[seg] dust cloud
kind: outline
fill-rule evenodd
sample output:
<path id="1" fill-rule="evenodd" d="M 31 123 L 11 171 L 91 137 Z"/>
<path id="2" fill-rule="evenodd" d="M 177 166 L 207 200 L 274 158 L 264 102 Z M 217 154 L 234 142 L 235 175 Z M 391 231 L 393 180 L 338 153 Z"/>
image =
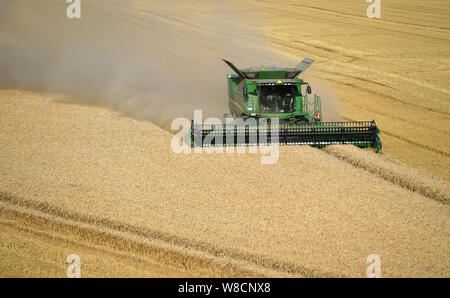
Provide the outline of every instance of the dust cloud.
<path id="1" fill-rule="evenodd" d="M 221 59 L 225 58 L 233 61 L 239 68 L 254 65 L 269 65 L 292 66 L 298 63 L 269 50 L 263 37 L 256 28 L 264 13 L 254 9 L 243 9 L 237 1 L 227 1 L 227 6 L 218 1 L 199 0 L 181 1 L 121 1 L 117 0 L 103 1 L 82 1 L 82 18 L 70 20 L 66 16 L 67 3 L 57 0 L 26 0 L 6 1 L 2 0 L 0 16 L 0 84 L 10 86 L 67 94 L 74 100 L 106 106 L 139 119 L 149 120 L 166 129 L 175 117 L 192 118 L 194 109 L 202 109 L 204 117 L 221 117 L 227 110 L 226 74 L 231 72 Z M 251 26 L 243 24 L 244 19 Z"/>

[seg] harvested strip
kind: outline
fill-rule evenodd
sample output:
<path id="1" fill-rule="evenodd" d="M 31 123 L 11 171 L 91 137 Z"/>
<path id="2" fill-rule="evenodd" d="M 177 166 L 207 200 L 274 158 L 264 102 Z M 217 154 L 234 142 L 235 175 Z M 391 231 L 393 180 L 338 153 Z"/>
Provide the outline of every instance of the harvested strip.
<path id="1" fill-rule="evenodd" d="M 401 164 L 383 156 L 373 154 L 373 152 L 358 149 L 354 146 L 328 146 L 323 150 L 355 166 L 366 170 L 381 177 L 386 180 L 405 188 L 441 202 L 446 205 L 450 204 L 450 184 L 444 180 L 421 172 L 420 171 Z"/>

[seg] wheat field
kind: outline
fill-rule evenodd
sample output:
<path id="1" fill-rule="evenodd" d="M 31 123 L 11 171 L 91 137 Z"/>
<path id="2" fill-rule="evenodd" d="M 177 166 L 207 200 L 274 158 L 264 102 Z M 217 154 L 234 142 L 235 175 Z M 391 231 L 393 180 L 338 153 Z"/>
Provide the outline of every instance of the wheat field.
<path id="1" fill-rule="evenodd" d="M 82 258 L 82 277 L 366 277 L 367 255 L 379 254 L 384 277 L 450 277 L 450 209 L 449 108 L 450 23 L 447 17 L 450 11 L 447 0 L 383 2 L 382 19 L 372 21 L 365 16 L 366 1 L 348 0 L 331 3 L 327 1 L 231 1 L 227 7 L 216 1 L 188 0 L 175 7 L 165 5 L 165 0 L 86 2 L 84 19 L 87 23 L 69 23 L 63 14 L 65 6 L 18 0 L 10 10 L 0 11 L 0 234 L 0 277 L 65 277 L 67 253 L 78 253 Z M 261 60 L 293 66 L 305 56 L 318 61 L 304 76 L 324 98 L 337 103 L 330 113 L 340 110 L 341 120 L 375 120 L 380 128 L 384 155 L 350 146 L 330 146 L 321 150 L 309 147 L 280 147 L 279 162 L 273 165 L 261 165 L 261 154 L 176 154 L 171 151 L 172 132 L 167 129 L 170 118 L 204 105 L 213 112 L 226 112 L 225 75 L 229 70 L 212 62 L 228 57 L 243 67 Z M 53 46 L 69 44 L 79 37 L 76 25 L 96 37 L 87 42 L 99 47 L 74 48 L 59 65 L 52 60 L 66 48 Z M 187 76 L 169 71 L 171 81 L 140 69 L 153 66 L 173 56 L 170 66 L 193 72 Z M 197 91 L 175 100 L 190 78 L 198 76 L 207 94 L 224 94 L 197 101 Z M 125 57 L 106 46 L 118 36 L 127 37 L 116 51 L 126 51 Z M 9 53 L 16 45 L 13 36 L 38 42 Z M 108 65 L 112 60 L 124 73 L 117 73 Z M 136 95 L 124 87 L 136 87 Z M 43 11 L 31 18 L 30 11 Z M 208 62 L 203 68 L 197 57 Z M 51 34 L 40 34 L 51 27 Z M 170 52 L 161 45 L 172 45 Z"/>
<path id="2" fill-rule="evenodd" d="M 1 125 L 2 129 L 1 182 L 2 224 L 9 223 L 18 229 L 28 228 L 33 231 L 63 237 L 81 238 L 89 246 L 105 246 L 143 258 L 149 258 L 153 264 L 165 264 L 174 270 L 198 271 L 214 276 L 365 276 L 365 257 L 373 253 L 379 254 L 383 261 L 383 271 L 386 276 L 446 276 L 448 267 L 449 206 L 381 177 L 320 150 L 308 147 L 282 147 L 278 164 L 270 166 L 260 164 L 258 155 L 244 155 L 205 154 L 177 155 L 170 151 L 171 134 L 148 122 L 135 120 L 103 108 L 66 103 L 58 96 L 52 99 L 46 94 L 4 89 L 0 94 L 2 110 Z M 406 166 L 391 171 L 405 171 Z"/>
<path id="3" fill-rule="evenodd" d="M 431 176 L 422 172 L 403 165 L 389 158 L 382 156 L 373 154 L 367 150 L 359 150 L 354 146 L 349 145 L 343 146 L 334 146 L 327 147 L 323 150 L 342 160 L 346 161 L 355 166 L 363 169 L 397 185 L 441 202 L 448 205 L 450 201 L 450 186 L 448 182 L 443 179 Z"/>

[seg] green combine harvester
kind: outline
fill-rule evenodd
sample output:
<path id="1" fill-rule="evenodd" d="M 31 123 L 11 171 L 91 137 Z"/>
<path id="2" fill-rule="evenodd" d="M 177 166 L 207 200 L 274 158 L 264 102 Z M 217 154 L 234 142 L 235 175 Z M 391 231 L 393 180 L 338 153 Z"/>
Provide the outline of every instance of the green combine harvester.
<path id="1" fill-rule="evenodd" d="M 190 137 L 192 147 L 269 145 L 273 144 L 284 145 L 309 145 L 319 147 L 332 144 L 353 144 L 362 148 L 371 147 L 381 153 L 382 144 L 379 137 L 379 129 L 374 121 L 328 122 L 322 121 L 322 115 L 321 98 L 316 95 L 308 97 L 312 93 L 310 84 L 298 78 L 315 60 L 306 57 L 296 68 L 257 67 L 246 69 L 239 69 L 227 60 L 222 60 L 236 73 L 227 75 L 230 114 L 223 117 L 230 120 L 224 124 L 205 125 L 192 122 Z"/>

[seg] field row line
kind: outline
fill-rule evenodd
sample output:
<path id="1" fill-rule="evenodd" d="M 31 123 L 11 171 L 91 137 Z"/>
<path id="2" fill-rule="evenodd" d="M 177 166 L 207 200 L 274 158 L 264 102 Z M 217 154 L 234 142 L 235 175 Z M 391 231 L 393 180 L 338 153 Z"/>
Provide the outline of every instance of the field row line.
<path id="1" fill-rule="evenodd" d="M 444 180 L 421 172 L 412 168 L 402 165 L 382 156 L 375 155 L 371 152 L 364 151 L 357 148 L 350 148 L 347 146 L 329 146 L 323 149 L 324 152 L 337 158 L 357 168 L 362 169 L 383 179 L 384 180 L 401 187 L 409 191 L 414 192 L 439 202 L 445 205 L 450 205 L 450 184 Z"/>
<path id="2" fill-rule="evenodd" d="M 88 240 L 98 245 L 111 248 L 149 258 L 154 262 L 191 272 L 204 271 L 213 272 L 213 276 L 230 277 L 237 276 L 260 277 L 291 277 L 295 276 L 306 277 L 330 277 L 335 275 L 307 269 L 298 264 L 282 262 L 266 256 L 249 254 L 218 247 L 185 239 L 140 227 L 133 226 L 122 223 L 80 214 L 71 213 L 45 203 L 21 199 L 6 193 L 0 192 L 0 214 L 1 218 L 20 222 L 26 225 L 64 235 L 64 237 L 75 238 L 81 240 Z"/>

